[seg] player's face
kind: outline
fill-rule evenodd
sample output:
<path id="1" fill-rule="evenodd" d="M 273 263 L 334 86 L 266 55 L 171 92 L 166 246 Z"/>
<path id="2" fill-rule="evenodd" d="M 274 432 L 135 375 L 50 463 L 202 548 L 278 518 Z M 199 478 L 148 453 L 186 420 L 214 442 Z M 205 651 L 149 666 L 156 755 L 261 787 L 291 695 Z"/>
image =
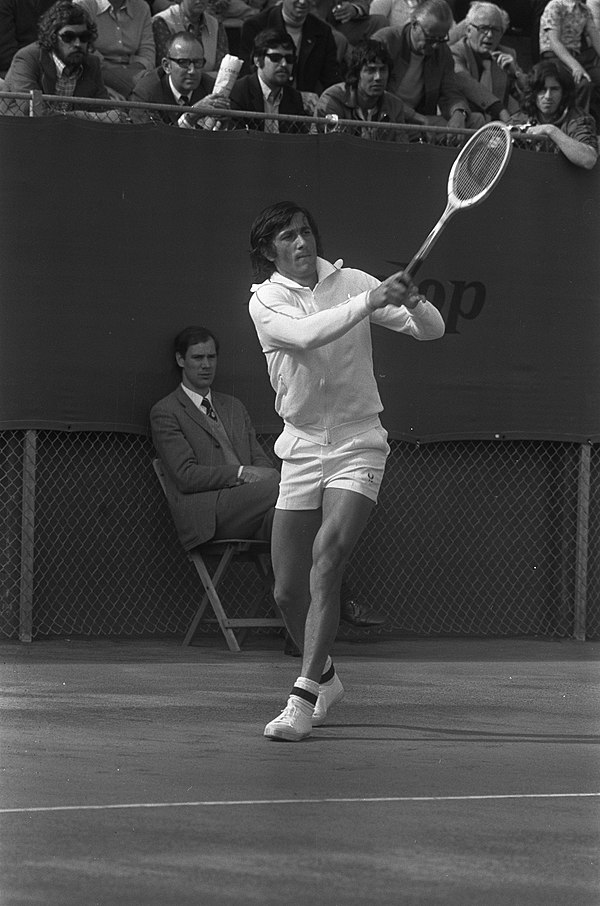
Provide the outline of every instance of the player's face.
<path id="1" fill-rule="evenodd" d="M 282 7 L 282 11 L 285 17 L 293 24 L 299 26 L 303 24 L 308 14 L 311 10 L 314 4 L 313 0 L 283 0 Z"/>
<path id="2" fill-rule="evenodd" d="M 279 232 L 275 237 L 272 244 L 271 252 L 268 256 L 280 274 L 304 286 L 314 286 L 317 275 L 317 258 L 316 239 L 304 214 L 297 212 L 288 225 Z"/>
<path id="3" fill-rule="evenodd" d="M 76 66 L 80 65 L 88 51 L 89 33 L 85 25 L 64 25 L 57 34 L 56 47 L 56 54 L 62 62 L 69 66 Z"/>
<path id="4" fill-rule="evenodd" d="M 551 76 L 546 76 L 544 83 L 544 88 L 536 94 L 536 105 L 543 120 L 551 120 L 557 113 L 561 106 L 563 95 L 563 91 L 557 79 Z"/>
<path id="5" fill-rule="evenodd" d="M 294 62 L 294 53 L 288 48 L 284 48 L 280 46 L 274 46 L 266 51 L 263 63 L 257 62 L 260 73 L 266 84 L 272 89 L 277 89 L 282 86 L 290 84 Z"/>
<path id="6" fill-rule="evenodd" d="M 387 65 L 378 61 L 364 64 L 360 71 L 357 89 L 360 100 L 370 100 L 375 101 L 382 96 L 387 86 L 389 75 L 389 70 Z"/>
<path id="7" fill-rule="evenodd" d="M 182 382 L 186 387 L 204 395 L 213 383 L 217 364 L 217 354 L 214 342 L 212 339 L 189 346 L 184 356 L 178 353 L 176 357 L 177 364 L 182 370 Z"/>
<path id="8" fill-rule="evenodd" d="M 170 76 L 174 86 L 179 93 L 189 95 L 200 85 L 201 77 L 205 61 L 204 52 L 202 46 L 199 42 L 186 39 L 177 39 L 173 44 L 169 52 L 169 56 L 163 59 L 163 68 Z"/>
<path id="9" fill-rule="evenodd" d="M 492 53 L 497 48 L 503 33 L 502 21 L 497 14 L 485 12 L 485 8 L 475 13 L 473 23 L 467 24 L 467 36 L 468 42 L 472 49 L 477 53 L 486 55 Z"/>

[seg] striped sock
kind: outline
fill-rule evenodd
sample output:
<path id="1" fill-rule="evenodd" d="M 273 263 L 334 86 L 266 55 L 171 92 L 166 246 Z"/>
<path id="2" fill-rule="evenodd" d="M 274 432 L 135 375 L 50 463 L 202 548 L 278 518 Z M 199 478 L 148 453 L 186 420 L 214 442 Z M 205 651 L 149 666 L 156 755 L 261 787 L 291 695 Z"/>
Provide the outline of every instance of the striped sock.
<path id="1" fill-rule="evenodd" d="M 335 669 L 332 661 L 330 657 L 328 657 L 325 666 L 324 672 L 320 679 L 320 685 L 328 683 L 332 681 L 335 674 Z"/>
<path id="2" fill-rule="evenodd" d="M 296 680 L 292 689 L 291 694 L 306 702 L 314 707 L 316 704 L 319 692 L 319 684 L 317 682 L 301 676 Z"/>

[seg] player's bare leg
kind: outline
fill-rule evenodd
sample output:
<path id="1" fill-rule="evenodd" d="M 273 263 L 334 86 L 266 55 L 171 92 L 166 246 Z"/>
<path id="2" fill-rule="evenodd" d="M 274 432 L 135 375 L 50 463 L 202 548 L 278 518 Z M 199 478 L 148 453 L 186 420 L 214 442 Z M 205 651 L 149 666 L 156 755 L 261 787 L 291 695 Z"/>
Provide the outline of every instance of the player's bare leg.
<path id="1" fill-rule="evenodd" d="M 351 554 L 366 525 L 375 503 L 362 494 L 345 489 L 331 488 L 324 491 L 322 513 L 322 524 L 314 540 L 310 586 L 311 599 L 305 627 L 302 674 L 310 679 L 319 680 L 338 630 L 340 617 L 339 602 L 340 589 L 343 575 Z"/>
<path id="2" fill-rule="evenodd" d="M 344 691 L 328 655 L 339 627 L 339 592 L 345 566 L 374 506 L 372 501 L 360 494 L 343 489 L 327 489 L 324 494 L 322 511 L 276 511 L 272 540 L 273 567 L 276 579 L 276 599 L 284 615 L 289 632 L 303 650 L 302 675 L 297 679 L 284 711 L 266 726 L 265 735 L 271 739 L 297 741 L 309 735 L 313 726 L 323 723 L 329 707 L 343 696 Z M 302 647 L 302 629 L 305 641 Z"/>

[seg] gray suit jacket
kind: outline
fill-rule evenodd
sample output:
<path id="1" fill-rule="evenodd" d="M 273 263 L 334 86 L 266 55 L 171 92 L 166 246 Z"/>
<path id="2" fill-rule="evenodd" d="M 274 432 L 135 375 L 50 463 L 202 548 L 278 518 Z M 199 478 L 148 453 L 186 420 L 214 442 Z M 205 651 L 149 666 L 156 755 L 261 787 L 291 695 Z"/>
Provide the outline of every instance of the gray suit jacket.
<path id="1" fill-rule="evenodd" d="M 199 411 L 180 385 L 175 391 L 157 403 L 152 409 L 150 414 L 153 442 L 164 471 L 168 501 L 179 536 L 184 548 L 188 550 L 211 539 L 215 535 L 219 494 L 222 489 L 237 487 L 238 466 L 228 464 L 212 420 Z M 231 396 L 213 391 L 211 395 L 213 406 L 226 430 L 241 464 L 273 467 L 273 463 L 264 452 L 258 442 L 246 408 L 239 400 Z"/>

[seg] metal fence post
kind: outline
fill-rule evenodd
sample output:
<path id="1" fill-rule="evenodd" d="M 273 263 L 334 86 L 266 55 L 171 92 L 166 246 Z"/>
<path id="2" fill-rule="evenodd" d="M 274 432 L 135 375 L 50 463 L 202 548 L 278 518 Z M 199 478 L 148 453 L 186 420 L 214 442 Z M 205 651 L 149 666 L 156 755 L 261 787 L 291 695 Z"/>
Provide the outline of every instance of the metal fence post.
<path id="1" fill-rule="evenodd" d="M 578 476 L 576 540 L 575 587 L 574 614 L 574 638 L 581 641 L 585 641 L 586 635 L 587 580 L 589 541 L 589 521 L 590 499 L 591 447 L 590 443 L 583 443 L 580 448 Z"/>
<path id="2" fill-rule="evenodd" d="M 42 100 L 43 91 L 36 89 L 32 89 L 30 93 L 30 116 L 32 117 L 44 115 L 44 104 Z"/>
<path id="3" fill-rule="evenodd" d="M 21 561 L 19 627 L 19 639 L 23 642 L 32 642 L 32 626 L 34 563 L 35 503 L 36 479 L 36 455 L 37 431 L 29 429 L 25 433 L 23 457 L 23 478 L 22 501 L 21 534 Z"/>

